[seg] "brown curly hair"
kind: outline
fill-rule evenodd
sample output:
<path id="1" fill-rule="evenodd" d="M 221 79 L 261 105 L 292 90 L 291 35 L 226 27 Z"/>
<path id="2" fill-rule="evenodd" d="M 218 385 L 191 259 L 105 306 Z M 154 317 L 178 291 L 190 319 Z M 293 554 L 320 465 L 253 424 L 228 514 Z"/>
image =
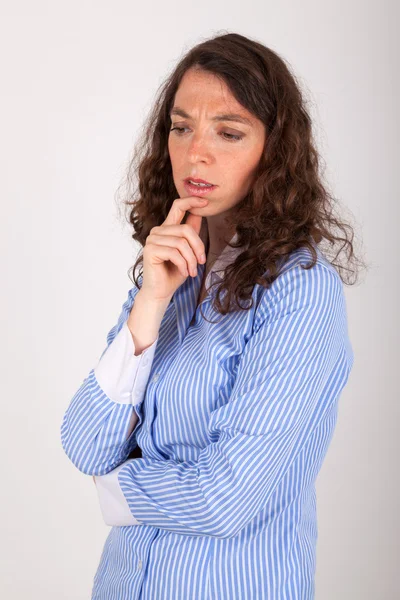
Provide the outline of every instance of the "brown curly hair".
<path id="1" fill-rule="evenodd" d="M 230 312 L 232 297 L 236 301 L 233 309 L 246 310 L 252 306 L 251 294 L 255 283 L 268 288 L 279 274 L 280 269 L 293 251 L 301 247 L 308 247 L 313 257 L 311 263 L 303 268 L 312 268 L 318 259 L 314 246 L 325 244 L 324 255 L 338 271 L 344 284 L 355 284 L 358 269 L 366 265 L 355 256 L 353 245 L 354 232 L 352 227 L 334 214 L 335 199 L 328 191 L 319 172 L 320 159 L 313 140 L 312 125 L 299 84 L 284 60 L 268 47 L 237 33 L 228 33 L 207 39 L 189 50 L 160 87 L 158 94 L 128 168 L 125 181 L 127 198 L 122 202 L 129 208 L 129 222 L 133 227 L 132 238 L 144 246 L 151 229 L 163 223 L 175 198 L 179 197 L 174 183 L 168 149 L 168 139 L 171 126 L 170 112 L 179 85 L 187 69 L 200 69 L 212 73 L 224 81 L 238 102 L 266 125 L 266 140 L 252 189 L 230 212 L 228 226 L 235 224 L 238 241 L 233 247 L 248 246 L 226 270 L 215 296 L 215 310 L 224 315 Z M 136 268 L 143 265 L 143 253 L 141 251 L 132 269 L 134 283 L 139 289 L 140 285 L 135 275 Z M 346 256 L 344 261 L 335 260 L 344 249 Z M 222 303 L 220 298 L 224 289 L 227 293 Z M 353 276 L 353 280 L 344 275 L 345 271 Z M 244 301 L 247 306 L 240 305 L 239 300 Z M 335 254 L 335 245 L 341 246 Z M 139 278 L 144 274 L 141 268 Z"/>

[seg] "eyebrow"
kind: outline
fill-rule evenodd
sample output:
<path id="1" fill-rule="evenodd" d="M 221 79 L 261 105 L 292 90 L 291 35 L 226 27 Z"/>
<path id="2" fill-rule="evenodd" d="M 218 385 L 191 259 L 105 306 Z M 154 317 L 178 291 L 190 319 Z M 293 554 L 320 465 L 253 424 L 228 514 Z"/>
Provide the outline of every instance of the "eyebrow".
<path id="1" fill-rule="evenodd" d="M 212 121 L 229 121 L 238 122 L 247 125 L 251 127 L 253 125 L 251 121 L 245 117 L 238 114 L 230 113 L 224 114 L 219 114 L 211 118 Z M 193 118 L 185 111 L 181 108 L 175 105 L 170 112 L 170 116 L 177 115 L 189 119 Z"/>

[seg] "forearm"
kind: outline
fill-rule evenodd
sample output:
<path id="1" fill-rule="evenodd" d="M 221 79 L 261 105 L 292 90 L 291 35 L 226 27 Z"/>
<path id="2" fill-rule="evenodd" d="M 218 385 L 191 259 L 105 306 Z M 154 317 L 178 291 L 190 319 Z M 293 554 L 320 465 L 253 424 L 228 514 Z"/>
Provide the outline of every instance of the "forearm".
<path id="1" fill-rule="evenodd" d="M 128 318 L 127 323 L 132 335 L 135 351 L 135 356 L 139 355 L 157 339 L 161 322 L 169 303 L 170 299 L 163 301 L 154 301 L 150 299 L 140 290 L 135 298 L 135 302 Z M 138 416 L 134 410 L 131 416 L 127 437 L 128 438 L 134 429 L 138 421 Z"/>
<path id="2" fill-rule="evenodd" d="M 140 405 L 143 400 L 157 342 L 159 326 L 169 302 L 153 303 L 138 292 L 136 287 L 123 305 L 117 324 L 112 328 L 107 336 L 107 346 L 96 367 L 92 369 L 72 399 L 66 411 L 61 428 L 61 440 L 66 453 L 77 467 L 84 473 L 105 473 L 114 468 L 127 457 L 135 444 L 134 431 L 140 421 Z M 134 334 L 128 325 L 128 318 L 135 328 Z M 137 310 L 131 311 L 137 299 Z"/>

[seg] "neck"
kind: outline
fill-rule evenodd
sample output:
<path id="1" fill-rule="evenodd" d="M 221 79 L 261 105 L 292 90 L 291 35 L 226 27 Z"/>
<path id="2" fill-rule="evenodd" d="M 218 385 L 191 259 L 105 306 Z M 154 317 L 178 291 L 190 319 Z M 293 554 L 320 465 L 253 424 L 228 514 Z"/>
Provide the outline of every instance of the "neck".
<path id="1" fill-rule="evenodd" d="M 200 235 L 205 243 L 207 260 L 207 264 L 210 262 L 214 262 L 220 255 L 235 233 L 235 230 L 228 231 L 225 221 L 221 215 L 210 217 L 203 218 Z"/>

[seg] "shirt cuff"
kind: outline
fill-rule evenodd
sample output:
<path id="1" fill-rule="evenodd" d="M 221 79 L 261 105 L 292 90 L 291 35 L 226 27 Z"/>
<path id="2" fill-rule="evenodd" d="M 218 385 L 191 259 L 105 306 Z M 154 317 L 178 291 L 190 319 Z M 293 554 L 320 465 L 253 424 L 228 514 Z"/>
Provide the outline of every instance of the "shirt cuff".
<path id="1" fill-rule="evenodd" d="M 133 516 L 118 481 L 118 473 L 127 463 L 136 459 L 129 459 L 107 474 L 100 476 L 94 476 L 102 514 L 105 524 L 111 526 L 119 526 L 139 525 L 143 524 Z"/>
<path id="2" fill-rule="evenodd" d="M 121 329 L 103 354 L 94 370 L 95 376 L 99 385 L 105 393 L 113 402 L 121 404 L 138 404 L 143 400 L 152 365 L 157 344 L 159 337 L 139 355 L 135 356 L 135 347 L 131 331 L 126 320 Z"/>

